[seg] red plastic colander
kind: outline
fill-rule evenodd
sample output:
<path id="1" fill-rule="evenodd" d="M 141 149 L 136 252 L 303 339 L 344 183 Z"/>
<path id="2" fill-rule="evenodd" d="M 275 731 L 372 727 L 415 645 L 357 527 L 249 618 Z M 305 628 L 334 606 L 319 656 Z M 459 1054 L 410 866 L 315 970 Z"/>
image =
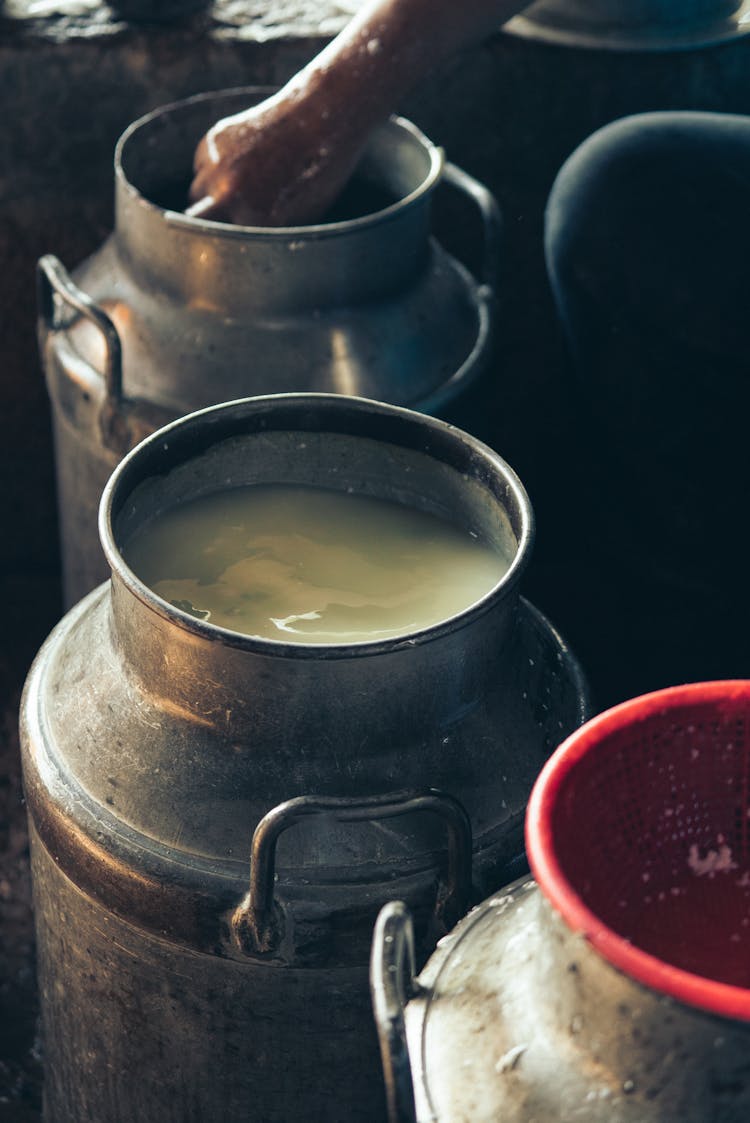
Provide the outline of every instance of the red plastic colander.
<path id="1" fill-rule="evenodd" d="M 527 848 L 532 870 L 542 890 L 572 929 L 583 932 L 597 951 L 618 968 L 647 986 L 723 1016 L 750 1019 L 750 680 L 691 684 L 645 695 L 611 709 L 580 728 L 551 757 L 532 791 L 526 822 Z"/>

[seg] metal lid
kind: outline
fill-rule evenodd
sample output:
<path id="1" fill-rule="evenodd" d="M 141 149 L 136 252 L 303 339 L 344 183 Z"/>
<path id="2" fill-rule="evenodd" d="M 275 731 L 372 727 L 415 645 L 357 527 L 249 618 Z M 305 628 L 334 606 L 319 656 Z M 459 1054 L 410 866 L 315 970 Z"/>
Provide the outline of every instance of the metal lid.
<path id="1" fill-rule="evenodd" d="M 688 0 L 677 4 L 671 0 L 538 0 L 503 26 L 503 30 L 524 38 L 567 47 L 630 51 L 665 51 L 695 49 L 740 38 L 750 31 L 750 0 L 738 4 L 733 0 Z"/>

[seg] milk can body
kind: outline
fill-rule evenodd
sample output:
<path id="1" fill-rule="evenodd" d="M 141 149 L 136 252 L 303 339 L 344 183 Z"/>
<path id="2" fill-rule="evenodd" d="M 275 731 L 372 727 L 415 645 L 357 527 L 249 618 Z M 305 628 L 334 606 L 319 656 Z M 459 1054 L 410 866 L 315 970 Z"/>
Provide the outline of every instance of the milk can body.
<path id="1" fill-rule="evenodd" d="M 190 218 L 183 213 L 195 142 L 216 119 L 259 100 L 259 90 L 247 89 L 203 95 L 162 108 L 134 123 L 119 141 L 115 161 L 115 227 L 104 246 L 70 275 L 55 257 L 42 258 L 39 271 L 39 337 L 53 414 L 66 600 L 71 605 L 108 575 L 96 535 L 96 510 L 105 481 L 122 456 L 147 434 L 174 418 L 209 405 L 255 394 L 310 390 L 359 395 L 435 413 L 445 412 L 486 367 L 491 351 L 495 309 L 494 286 L 499 240 L 499 215 L 491 194 L 463 171 L 444 162 L 442 153 L 412 123 L 394 117 L 373 133 L 354 178 L 375 210 L 343 212 L 344 217 L 317 225 L 288 228 L 250 228 Z M 476 279 L 431 236 L 430 200 L 439 184 L 449 184 L 479 213 L 483 232 L 483 259 Z"/>
<path id="2" fill-rule="evenodd" d="M 121 464 L 104 498 L 103 539 L 114 577 L 70 612 L 43 647 L 27 682 L 22 715 L 25 787 L 34 836 L 34 871 L 47 1073 L 47 1122 L 146 1123 L 383 1119 L 381 1077 L 368 1007 L 367 970 L 372 924 L 382 902 L 401 895 L 415 908 L 425 950 L 474 894 L 497 882 L 520 852 L 523 809 L 534 776 L 558 739 L 586 716 L 587 696 L 579 668 L 555 632 L 517 593 L 531 538 L 530 509 L 519 482 L 493 452 L 447 425 L 407 411 L 338 396 L 294 395 L 241 402 L 193 415 L 155 434 Z M 118 544 L 140 520 L 187 495 L 269 480 L 347 488 L 451 515 L 514 547 L 510 572 L 482 601 L 436 626 L 390 641 L 344 645 L 295 645 L 237 635 L 195 619 L 149 592 L 123 562 Z"/>

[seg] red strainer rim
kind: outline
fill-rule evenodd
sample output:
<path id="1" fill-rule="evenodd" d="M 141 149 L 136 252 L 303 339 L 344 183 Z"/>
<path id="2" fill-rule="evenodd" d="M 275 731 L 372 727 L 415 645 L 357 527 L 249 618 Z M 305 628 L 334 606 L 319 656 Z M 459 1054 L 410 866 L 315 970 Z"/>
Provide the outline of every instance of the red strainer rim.
<path id="1" fill-rule="evenodd" d="M 750 680 L 725 680 L 684 685 L 649 693 L 618 705 L 591 720 L 571 735 L 550 758 L 540 774 L 532 791 L 526 815 L 526 846 L 531 869 L 541 890 L 571 929 L 582 934 L 595 949 L 611 964 L 648 987 L 688 1004 L 725 1017 L 750 1021 L 750 989 L 715 981 L 673 966 L 635 946 L 601 921 L 587 906 L 566 877 L 556 856 L 552 825 L 554 807 L 564 781 L 577 762 L 599 742 L 623 727 L 686 705 L 750 703 Z"/>

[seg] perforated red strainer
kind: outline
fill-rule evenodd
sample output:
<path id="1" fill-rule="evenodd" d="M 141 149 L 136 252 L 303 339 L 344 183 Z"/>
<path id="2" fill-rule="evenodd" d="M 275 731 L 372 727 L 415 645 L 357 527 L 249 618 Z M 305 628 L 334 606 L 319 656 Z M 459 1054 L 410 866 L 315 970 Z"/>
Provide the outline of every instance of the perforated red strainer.
<path id="1" fill-rule="evenodd" d="M 613 708 L 581 727 L 553 754 L 533 789 L 525 822 L 530 865 L 542 891 L 573 929 L 582 931 L 599 953 L 620 969 L 649 986 L 686 1002 L 728 1017 L 750 1019 L 750 680 L 690 684 L 646 695 Z"/>

